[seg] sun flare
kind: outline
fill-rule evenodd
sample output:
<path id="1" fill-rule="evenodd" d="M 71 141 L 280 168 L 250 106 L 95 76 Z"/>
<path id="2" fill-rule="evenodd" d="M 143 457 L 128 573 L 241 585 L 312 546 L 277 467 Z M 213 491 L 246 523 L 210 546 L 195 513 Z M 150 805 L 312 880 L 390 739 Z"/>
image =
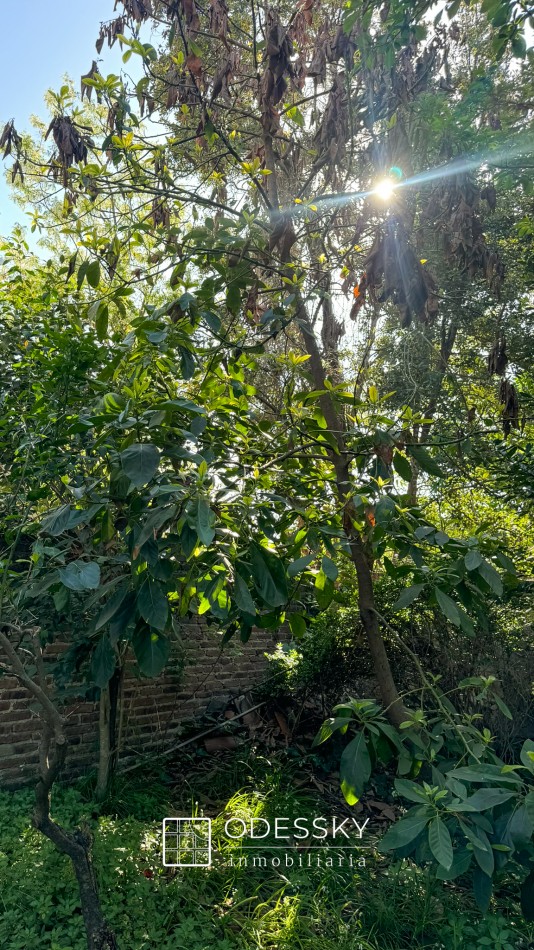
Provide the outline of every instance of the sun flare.
<path id="1" fill-rule="evenodd" d="M 376 195 L 380 199 L 384 201 L 390 201 L 395 191 L 395 183 L 391 179 L 387 178 L 380 181 L 374 188 L 372 193 Z"/>

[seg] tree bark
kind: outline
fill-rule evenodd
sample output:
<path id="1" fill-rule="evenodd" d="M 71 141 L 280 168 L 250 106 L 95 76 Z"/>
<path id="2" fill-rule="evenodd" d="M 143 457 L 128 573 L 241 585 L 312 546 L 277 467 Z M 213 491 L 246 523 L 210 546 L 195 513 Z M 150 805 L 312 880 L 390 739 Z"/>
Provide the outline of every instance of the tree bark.
<path id="1" fill-rule="evenodd" d="M 36 802 L 33 819 L 34 827 L 49 839 L 60 852 L 67 855 L 71 860 L 78 884 L 82 912 L 86 933 L 88 950 L 117 950 L 118 946 L 116 939 L 105 919 L 102 911 L 91 856 L 92 839 L 88 829 L 80 829 L 72 833 L 68 832 L 52 821 L 49 815 L 49 793 L 48 782 L 41 777 L 36 787 Z"/>
<path id="2" fill-rule="evenodd" d="M 36 628 L 25 630 L 6 624 L 0 631 L 0 644 L 10 664 L 10 671 L 40 704 L 41 709 L 42 731 L 39 749 L 39 768 L 40 774 L 35 790 L 34 827 L 49 839 L 59 851 L 70 858 L 78 882 L 81 906 L 86 932 L 88 950 L 118 950 L 117 942 L 102 913 L 91 856 L 92 839 L 88 828 L 68 832 L 50 818 L 50 800 L 51 790 L 63 767 L 67 752 L 67 743 L 61 715 L 48 694 L 41 651 Z M 26 634 L 33 642 L 37 672 L 35 679 L 29 675 L 5 629 L 16 631 L 21 642 Z"/>
<path id="3" fill-rule="evenodd" d="M 110 723 L 110 695 L 109 686 L 105 686 L 100 690 L 99 709 L 99 750 L 97 779 L 95 791 L 95 797 L 98 802 L 102 802 L 107 794 L 110 779 L 111 765 L 111 746 Z"/>
<path id="4" fill-rule="evenodd" d="M 326 392 L 319 401 L 329 428 L 336 436 L 339 447 L 339 454 L 331 453 L 331 460 L 335 470 L 337 495 L 344 507 L 343 522 L 344 530 L 349 543 L 352 561 L 356 570 L 360 616 L 367 640 L 383 704 L 390 721 L 397 727 L 410 717 L 398 693 L 380 628 L 375 603 L 372 564 L 367 554 L 362 537 L 354 527 L 352 513 L 350 464 L 344 451 L 343 433 L 344 424 L 336 410 L 330 394 Z M 309 323 L 304 303 L 300 301 L 296 306 L 305 346 L 310 357 L 309 364 L 316 388 L 325 391 L 325 376 L 324 367 L 313 330 Z"/>
<path id="5" fill-rule="evenodd" d="M 360 618 L 365 631 L 376 676 L 385 710 L 390 720 L 397 728 L 408 719 L 408 713 L 400 697 L 395 683 L 384 642 L 381 633 L 375 603 L 371 566 L 362 545 L 360 537 L 354 538 L 348 537 L 351 551 L 351 557 L 356 570 L 358 583 Z"/>

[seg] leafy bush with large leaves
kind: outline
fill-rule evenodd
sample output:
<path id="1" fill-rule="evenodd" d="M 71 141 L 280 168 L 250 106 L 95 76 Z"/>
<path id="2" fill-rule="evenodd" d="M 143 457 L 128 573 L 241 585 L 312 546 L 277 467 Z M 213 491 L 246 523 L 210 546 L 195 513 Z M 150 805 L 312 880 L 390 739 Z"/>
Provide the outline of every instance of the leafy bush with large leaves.
<path id="1" fill-rule="evenodd" d="M 397 776 L 393 783 L 398 798 L 410 806 L 385 834 L 379 844 L 380 849 L 431 868 L 440 881 L 470 878 L 478 906 L 484 911 L 488 909 L 494 884 L 512 868 L 512 880 L 521 879 L 521 905 L 526 919 L 534 920 L 534 742 L 528 739 L 523 743 L 518 764 L 507 764 L 492 750 L 492 737 L 487 729 L 479 730 L 475 724 L 476 717 L 458 713 L 450 700 L 433 682 L 429 693 L 438 701 L 434 712 L 415 711 L 399 733 L 390 726 L 378 705 L 370 700 L 352 700 L 334 708 L 334 716 L 324 722 L 315 740 L 317 746 L 337 732 L 352 735 L 341 756 L 340 769 L 341 788 L 348 805 L 354 805 L 360 799 L 376 765 L 396 763 Z M 492 678 L 473 677 L 458 686 L 474 692 L 473 700 L 479 701 L 496 686 Z"/>

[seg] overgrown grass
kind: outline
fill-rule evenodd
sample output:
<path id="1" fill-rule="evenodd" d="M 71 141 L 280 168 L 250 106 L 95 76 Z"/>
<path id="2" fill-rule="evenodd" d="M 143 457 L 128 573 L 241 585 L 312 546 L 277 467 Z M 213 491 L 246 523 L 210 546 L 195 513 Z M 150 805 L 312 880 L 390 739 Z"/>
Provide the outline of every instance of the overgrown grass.
<path id="1" fill-rule="evenodd" d="M 457 887 L 439 885 L 410 864 L 392 865 L 372 850 L 366 852 L 365 868 L 265 868 L 239 865 L 240 846 L 222 837 L 224 815 L 308 817 L 332 813 L 332 808 L 304 787 L 295 788 L 295 766 L 246 753 L 211 762 L 190 762 L 182 781 L 158 768 L 117 778 L 112 795 L 97 815 L 87 795 L 87 787 L 59 790 L 54 799 L 54 814 L 70 827 L 83 818 L 92 826 L 95 836 L 94 854 L 105 912 L 119 937 L 121 950 L 281 950 L 469 950 L 527 950 L 534 935 L 510 902 L 496 903 L 487 917 L 481 920 L 467 892 Z M 31 827 L 32 792 L 0 793 L 0 946 L 5 950 L 84 950 L 84 935 L 75 881 L 69 863 Z M 177 872 L 162 867 L 160 824 L 162 817 L 204 811 L 215 816 L 213 832 L 219 848 L 214 865 L 208 870 L 186 869 Z"/>

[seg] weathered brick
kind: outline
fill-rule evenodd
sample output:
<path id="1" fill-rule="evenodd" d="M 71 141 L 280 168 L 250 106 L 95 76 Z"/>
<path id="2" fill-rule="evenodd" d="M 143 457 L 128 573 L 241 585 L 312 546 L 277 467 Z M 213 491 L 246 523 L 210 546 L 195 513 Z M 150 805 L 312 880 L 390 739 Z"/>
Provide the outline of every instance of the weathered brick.
<path id="1" fill-rule="evenodd" d="M 195 620 L 182 624 L 180 652 L 185 651 L 185 658 L 169 665 L 164 675 L 155 680 L 137 677 L 133 662 L 126 667 L 123 695 L 123 748 L 120 759 L 122 764 L 137 761 L 139 752 L 162 751 L 181 735 L 183 722 L 190 722 L 207 708 L 211 699 L 219 697 L 223 700 L 230 695 L 238 695 L 260 681 L 267 667 L 265 656 L 283 637 L 282 632 L 256 631 L 256 639 L 244 644 L 230 642 L 221 654 L 221 636 Z M 40 736 L 39 719 L 28 710 L 29 697 L 16 680 L 4 678 L 0 684 L 0 732 L 5 746 L 0 745 L 0 785 L 11 787 L 34 781 L 37 774 L 38 748 Z M 96 765 L 98 706 L 82 698 L 62 708 L 66 732 L 71 749 L 64 775 L 71 778 L 82 774 Z M 52 664 L 68 645 L 60 643 L 47 646 L 45 658 Z"/>

